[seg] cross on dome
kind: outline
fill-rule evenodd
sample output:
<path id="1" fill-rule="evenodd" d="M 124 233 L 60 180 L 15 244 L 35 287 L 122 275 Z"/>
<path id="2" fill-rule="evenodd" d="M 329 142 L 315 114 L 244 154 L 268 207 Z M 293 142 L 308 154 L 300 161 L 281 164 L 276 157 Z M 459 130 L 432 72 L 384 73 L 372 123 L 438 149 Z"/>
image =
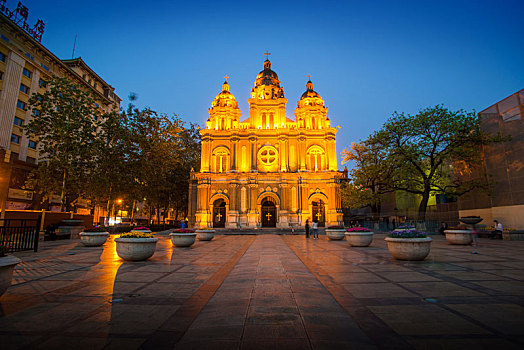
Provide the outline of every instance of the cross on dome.
<path id="1" fill-rule="evenodd" d="M 269 55 L 271 55 L 270 51 L 269 53 L 268 50 L 265 50 L 267 51 L 263 54 L 266 56 L 266 60 L 268 60 Z"/>
<path id="2" fill-rule="evenodd" d="M 226 82 L 228 81 L 226 80 L 230 77 L 226 74 L 224 77 Z"/>

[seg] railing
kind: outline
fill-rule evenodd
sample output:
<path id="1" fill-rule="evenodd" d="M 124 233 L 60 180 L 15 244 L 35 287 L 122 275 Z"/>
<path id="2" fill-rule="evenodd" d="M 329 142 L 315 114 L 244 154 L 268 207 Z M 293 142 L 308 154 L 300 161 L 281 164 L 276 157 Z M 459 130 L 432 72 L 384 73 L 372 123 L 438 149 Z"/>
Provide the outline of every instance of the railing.
<path id="1" fill-rule="evenodd" d="M 434 233 L 438 232 L 439 226 L 439 222 L 435 220 L 426 220 L 424 221 L 416 220 L 405 223 L 397 223 L 381 221 L 359 220 L 355 220 L 354 226 L 360 226 L 364 227 L 381 232 L 388 232 L 400 226 L 405 225 L 413 226 L 420 230 L 430 233 Z"/>
<path id="2" fill-rule="evenodd" d="M 38 246 L 40 223 L 40 218 L 36 219 L 0 219 L 0 244 L 7 246 L 9 248 L 9 252 L 14 252 L 28 250 L 33 250 L 37 253 Z"/>

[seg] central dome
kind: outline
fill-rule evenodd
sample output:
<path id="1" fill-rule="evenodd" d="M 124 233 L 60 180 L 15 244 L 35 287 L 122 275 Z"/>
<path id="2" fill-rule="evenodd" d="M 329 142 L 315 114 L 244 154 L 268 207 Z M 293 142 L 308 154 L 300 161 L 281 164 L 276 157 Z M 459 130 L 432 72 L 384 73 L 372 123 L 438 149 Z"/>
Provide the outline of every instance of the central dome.
<path id="1" fill-rule="evenodd" d="M 277 87 L 280 87 L 280 82 L 278 78 L 278 76 L 275 72 L 271 70 L 271 63 L 270 61 L 266 59 L 264 63 L 264 70 L 260 72 L 257 76 L 255 83 L 255 87 L 259 86 L 264 85 L 268 86 L 273 85 Z"/>

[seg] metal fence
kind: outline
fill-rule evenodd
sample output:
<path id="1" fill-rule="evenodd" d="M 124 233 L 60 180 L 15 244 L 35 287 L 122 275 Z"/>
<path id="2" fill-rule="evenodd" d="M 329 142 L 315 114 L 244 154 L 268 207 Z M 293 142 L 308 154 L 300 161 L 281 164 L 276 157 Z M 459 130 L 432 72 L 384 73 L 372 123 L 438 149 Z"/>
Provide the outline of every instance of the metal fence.
<path id="1" fill-rule="evenodd" d="M 36 219 L 0 219 L 0 244 L 7 246 L 10 252 L 14 252 L 28 250 L 33 250 L 37 253 L 38 246 L 40 223 L 40 218 Z"/>
<path id="2" fill-rule="evenodd" d="M 439 222 L 436 220 L 424 220 L 426 221 L 415 220 L 404 223 L 398 223 L 383 221 L 359 220 L 354 220 L 354 226 L 360 226 L 368 228 L 374 230 L 378 232 L 388 232 L 393 230 L 401 226 L 406 225 L 415 227 L 420 230 L 430 233 L 434 233 L 438 232 L 439 228 Z"/>

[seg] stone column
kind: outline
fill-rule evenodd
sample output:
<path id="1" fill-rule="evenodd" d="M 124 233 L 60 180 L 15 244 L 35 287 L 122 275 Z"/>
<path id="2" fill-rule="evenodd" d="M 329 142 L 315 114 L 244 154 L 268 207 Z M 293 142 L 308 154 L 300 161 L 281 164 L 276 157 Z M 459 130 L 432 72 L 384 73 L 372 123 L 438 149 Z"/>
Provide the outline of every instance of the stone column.
<path id="1" fill-rule="evenodd" d="M 237 151 L 238 139 L 236 138 L 232 138 L 231 141 L 232 154 L 231 169 L 232 172 L 236 172 L 237 167 L 236 162 L 236 155 Z"/>
<path id="2" fill-rule="evenodd" d="M 306 136 L 300 136 L 298 139 L 298 155 L 299 167 L 299 171 L 306 171 L 306 148 L 305 150 L 306 144 L 305 145 L 306 140 Z"/>
<path id="3" fill-rule="evenodd" d="M 12 51 L 8 54 L 8 58 L 2 84 L 2 89 L 0 92 L 0 125 L 4 126 L 0 130 L 0 147 L 6 150 L 10 150 L 10 144 L 14 118 L 19 92 L 23 68 L 25 64 L 25 59 Z"/>
<path id="4" fill-rule="evenodd" d="M 249 140 L 251 144 L 251 172 L 257 172 L 256 155 L 256 138 L 252 137 Z"/>

